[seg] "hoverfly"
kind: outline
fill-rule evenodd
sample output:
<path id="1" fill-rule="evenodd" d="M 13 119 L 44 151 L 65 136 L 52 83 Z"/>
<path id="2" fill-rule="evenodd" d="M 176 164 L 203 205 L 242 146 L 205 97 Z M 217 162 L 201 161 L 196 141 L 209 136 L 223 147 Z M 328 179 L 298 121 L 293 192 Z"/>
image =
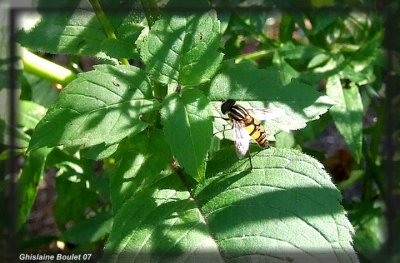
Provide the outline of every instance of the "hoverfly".
<path id="1" fill-rule="evenodd" d="M 267 109 L 247 109 L 237 104 L 235 100 L 229 99 L 221 104 L 221 112 L 229 117 L 226 119 L 232 121 L 233 137 L 237 154 L 239 158 L 243 158 L 249 150 L 249 143 L 252 138 L 261 148 L 269 148 L 269 139 L 270 137 L 267 133 L 265 127 L 261 124 L 260 120 L 264 120 L 268 118 L 275 118 L 283 113 L 277 109 L 274 111 Z M 250 164 L 252 165 L 250 158 Z"/>

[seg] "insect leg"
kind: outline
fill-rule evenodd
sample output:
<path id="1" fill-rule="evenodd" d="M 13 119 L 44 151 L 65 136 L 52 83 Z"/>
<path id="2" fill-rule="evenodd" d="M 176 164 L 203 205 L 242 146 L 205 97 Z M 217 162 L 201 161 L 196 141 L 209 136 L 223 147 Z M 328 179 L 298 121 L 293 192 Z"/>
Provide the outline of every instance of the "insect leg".
<path id="1" fill-rule="evenodd" d="M 251 156 L 251 150 L 249 146 L 248 152 L 248 156 L 250 164 L 250 170 L 253 170 L 253 166 Z"/>
<path id="2" fill-rule="evenodd" d="M 234 128 L 232 127 L 228 129 L 225 128 L 226 125 L 223 125 L 224 129 L 216 132 L 212 135 L 215 135 L 222 132 L 222 133 L 226 131 L 231 130 Z M 222 135 L 225 137 L 225 134 Z"/>

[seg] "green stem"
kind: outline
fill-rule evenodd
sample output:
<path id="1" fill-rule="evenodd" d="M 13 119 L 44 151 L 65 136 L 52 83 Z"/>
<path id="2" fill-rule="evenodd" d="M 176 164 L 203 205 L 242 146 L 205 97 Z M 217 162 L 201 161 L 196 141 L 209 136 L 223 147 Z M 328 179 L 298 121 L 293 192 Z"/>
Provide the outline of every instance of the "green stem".
<path id="1" fill-rule="evenodd" d="M 113 39 L 117 40 L 117 38 L 112 27 L 112 26 L 103 10 L 100 5 L 99 1 L 97 0 L 89 0 L 98 19 L 106 34 L 106 35 L 109 39 Z M 127 59 L 125 58 L 121 58 L 120 61 L 122 64 L 129 65 L 129 63 Z"/>
<path id="2" fill-rule="evenodd" d="M 159 14 L 157 3 L 157 1 L 153 0 L 141 0 L 141 4 L 146 17 L 146 18 L 149 28 L 151 28 L 151 27 L 157 19 Z"/>
<path id="3" fill-rule="evenodd" d="M 26 49 L 22 47 L 21 53 L 21 57 L 24 67 L 25 71 L 41 77 L 55 83 L 58 83 L 64 86 L 76 78 L 76 75 L 70 70 L 52 62 L 47 60 L 32 53 Z"/>
<path id="4" fill-rule="evenodd" d="M 235 60 L 236 62 L 237 63 L 245 59 L 251 59 L 253 60 L 268 56 L 269 55 L 273 53 L 273 51 L 271 50 L 262 50 L 254 52 L 244 54 L 237 56 Z"/>

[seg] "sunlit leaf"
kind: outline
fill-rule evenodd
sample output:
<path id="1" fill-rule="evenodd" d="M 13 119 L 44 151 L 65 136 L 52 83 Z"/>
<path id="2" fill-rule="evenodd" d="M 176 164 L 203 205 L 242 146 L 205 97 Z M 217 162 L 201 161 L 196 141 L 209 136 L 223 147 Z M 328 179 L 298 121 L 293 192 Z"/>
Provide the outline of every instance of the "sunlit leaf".
<path id="1" fill-rule="evenodd" d="M 159 130 L 155 130 L 150 134 L 143 132 L 125 140 L 121 143 L 118 149 L 118 156 L 116 157 L 117 165 L 114 175 L 111 179 L 111 199 L 114 212 L 118 210 L 124 203 L 128 199 L 136 192 L 141 191 L 141 189 L 153 184 L 162 177 L 161 173 L 165 168 L 172 163 L 172 155 L 166 142 L 163 133 Z"/>
<path id="2" fill-rule="evenodd" d="M 172 83 L 177 83 L 181 85 L 195 85 L 209 80 L 215 73 L 218 68 L 223 56 L 218 50 L 220 45 L 220 25 L 215 12 L 211 11 L 203 14 L 196 14 L 185 16 L 173 15 L 175 16 L 167 16 L 157 20 L 143 40 L 138 43 L 140 50 L 140 55 L 146 66 L 146 69 L 152 79 L 165 84 Z"/>
<path id="3" fill-rule="evenodd" d="M 320 163 L 310 157 L 293 150 L 268 149 L 252 155 L 254 168 L 249 170 L 248 160 L 236 161 L 234 149 L 228 149 L 218 153 L 210 163 L 206 181 L 191 191 L 178 175 L 166 173 L 150 183 L 145 183 L 127 199 L 117 211 L 105 252 L 107 262 L 121 262 L 166 261 L 170 262 L 193 261 L 208 262 L 256 260 L 266 262 L 270 261 L 345 262 L 359 262 L 351 244 L 351 234 L 353 230 L 340 203 L 341 196 Z M 133 162 L 127 169 L 137 170 Z M 143 182 L 147 178 L 143 177 L 135 182 Z"/>
<path id="4" fill-rule="evenodd" d="M 335 76 L 328 79 L 327 87 L 327 93 L 337 104 L 332 107 L 329 111 L 337 128 L 354 155 L 356 160 L 359 161 L 361 156 L 362 144 L 362 136 L 363 106 L 359 92 L 358 87 L 354 85 L 351 85 L 347 88 L 342 87 L 338 76 Z"/>
<path id="5" fill-rule="evenodd" d="M 344 209 L 340 204 L 341 196 L 321 164 L 314 159 L 295 150 L 289 149 L 267 149 L 252 155 L 253 170 L 247 159 L 235 162 L 235 152 L 231 147 L 219 152 L 216 156 L 208 165 L 206 182 L 198 187 L 195 192 L 196 200 L 203 214 L 224 258 L 228 261 L 257 259 L 264 262 L 277 260 L 294 262 L 299 261 L 316 262 L 320 261 L 339 262 L 358 262 L 357 257 L 351 246 L 353 229 L 346 216 Z"/>
<path id="6" fill-rule="evenodd" d="M 226 64 L 219 74 L 214 78 L 208 91 L 209 98 L 214 101 L 215 116 L 221 115 L 220 108 L 221 101 L 228 99 L 233 99 L 246 108 L 268 108 L 282 112 L 280 117 L 266 121 L 267 128 L 272 135 L 281 130 L 286 131 L 300 129 L 305 127 L 307 122 L 311 120 L 318 119 L 320 115 L 325 113 L 333 105 L 333 101 L 328 97 L 319 92 L 312 86 L 302 83 L 292 82 L 286 85 L 282 84 L 279 76 L 281 73 L 274 67 L 267 69 L 258 69 L 250 63 L 239 63 L 241 64 L 230 65 Z M 221 125 L 227 123 L 222 120 L 216 118 L 216 122 L 222 122 L 216 127 L 218 131 L 223 129 Z"/>
<path id="7" fill-rule="evenodd" d="M 30 149 L 46 146 L 52 146 L 63 145 L 70 146 L 83 145 L 87 147 L 103 143 L 108 145 L 116 143 L 128 135 L 140 132 L 147 127 L 146 123 L 140 120 L 140 115 L 155 110 L 159 104 L 153 99 L 151 89 L 144 72 L 132 66 L 104 66 L 96 66 L 95 70 L 81 74 L 62 91 L 58 100 L 49 110 L 44 118 L 40 121 L 33 134 L 30 143 Z"/>
<path id="8" fill-rule="evenodd" d="M 105 248 L 105 262 L 121 262 L 127 259 L 131 262 L 156 261 L 168 261 L 175 262 L 184 261 L 191 257 L 199 260 L 213 258 L 219 260 L 219 255 L 215 242 L 209 234 L 204 220 L 194 201 L 178 176 L 167 169 L 166 165 L 172 161 L 172 157 L 168 150 L 168 146 L 161 131 L 156 131 L 149 136 L 144 133 L 139 134 L 121 145 L 122 154 L 116 171 L 112 180 L 112 197 L 113 208 L 115 213 L 113 227 Z"/>
<path id="9" fill-rule="evenodd" d="M 19 32 L 19 36 L 18 41 L 24 46 L 32 50 L 59 54 L 92 55 L 109 59 L 114 58 L 133 58 L 138 56 L 134 52 L 134 42 L 142 29 L 138 22 L 137 15 L 133 15 L 128 12 L 123 15 L 117 16 L 110 14 L 111 25 L 116 35 L 117 39 L 112 39 L 107 36 L 91 7 L 88 3 L 79 5 L 77 1 L 73 1 L 76 3 L 61 3 L 56 7 L 62 10 L 63 6 L 67 6 L 63 12 L 52 13 L 50 12 L 42 12 L 39 21 L 34 27 L 24 31 Z M 42 1 L 38 4 L 43 8 L 51 8 L 49 1 Z M 107 6 L 108 8 L 122 8 L 117 1 L 113 6 L 109 0 Z M 129 10 L 131 4 L 127 5 L 129 1 L 125 1 L 125 10 Z"/>
<path id="10" fill-rule="evenodd" d="M 211 144 L 212 131 L 212 127 L 210 103 L 208 99 L 201 91 L 193 89 L 184 89 L 180 97 L 176 92 L 165 99 L 161 112 L 164 125 L 164 131 L 169 144 L 170 144 L 172 152 L 176 157 L 178 161 L 185 169 L 184 170 L 199 181 L 204 180 L 206 155 Z"/>

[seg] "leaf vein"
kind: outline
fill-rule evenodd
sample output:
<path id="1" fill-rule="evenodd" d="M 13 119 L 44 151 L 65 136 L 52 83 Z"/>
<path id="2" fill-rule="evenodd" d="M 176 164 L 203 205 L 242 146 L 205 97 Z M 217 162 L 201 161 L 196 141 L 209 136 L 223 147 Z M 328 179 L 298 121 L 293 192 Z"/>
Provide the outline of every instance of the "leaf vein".
<path id="1" fill-rule="evenodd" d="M 248 238 L 246 237 L 253 238 L 257 238 L 270 239 L 286 243 L 294 247 L 308 255 L 316 259 L 320 262 L 323 262 L 319 260 L 315 257 L 315 256 L 311 254 L 306 250 L 305 249 L 298 246 L 297 245 L 286 240 L 275 237 L 267 236 L 268 235 L 254 234 L 253 235 L 241 236 L 235 236 L 227 237 L 223 239 L 220 239 L 220 241 L 228 241 L 234 239 L 238 239 L 242 240 Z"/>
<path id="2" fill-rule="evenodd" d="M 107 107 L 108 103 L 93 95 L 86 94 L 76 93 L 74 93 L 70 92 L 64 95 L 68 96 L 73 95 L 78 96 L 82 96 L 86 98 L 91 98 L 96 100 L 97 101 L 102 102 L 105 107 L 106 105 Z"/>
<path id="3" fill-rule="evenodd" d="M 100 87 L 104 90 L 106 90 L 114 94 L 120 98 L 120 99 L 125 100 L 127 100 L 119 94 L 114 91 L 111 89 L 109 89 L 102 85 L 93 81 L 93 80 L 86 78 L 85 77 L 85 81 L 86 81 L 96 86 Z"/>

